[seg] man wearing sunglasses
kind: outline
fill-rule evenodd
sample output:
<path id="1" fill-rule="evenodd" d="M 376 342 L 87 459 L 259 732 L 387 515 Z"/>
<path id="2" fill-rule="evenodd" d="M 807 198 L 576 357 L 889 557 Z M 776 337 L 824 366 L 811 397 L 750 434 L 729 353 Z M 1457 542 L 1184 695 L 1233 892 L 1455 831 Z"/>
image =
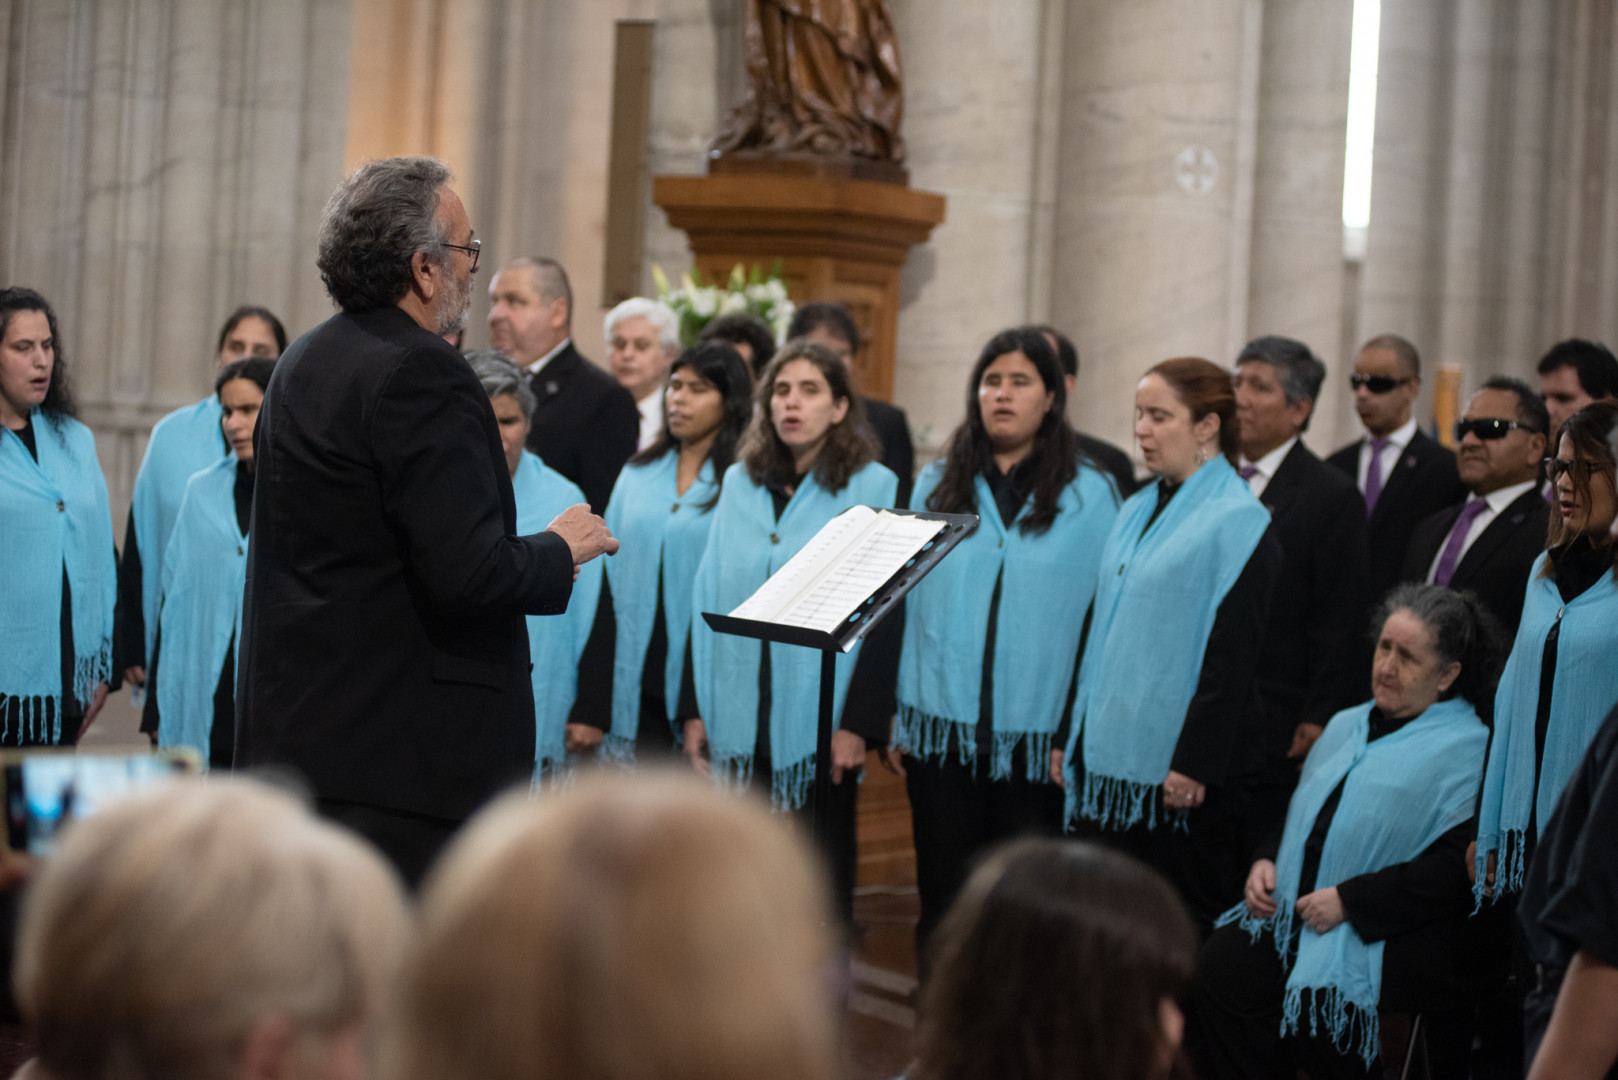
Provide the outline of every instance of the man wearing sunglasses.
<path id="1" fill-rule="evenodd" d="M 1437 584 L 1473 591 L 1513 636 L 1518 626 L 1531 566 L 1544 546 L 1550 508 L 1538 493 L 1535 482 L 1546 447 L 1549 420 L 1546 405 L 1524 381 L 1498 375 L 1487 380 L 1467 404 L 1461 421 L 1456 425 L 1458 474 L 1470 493 L 1464 501 L 1433 514 L 1417 526 L 1406 554 L 1404 580 Z"/>
<path id="2" fill-rule="evenodd" d="M 1400 581 L 1406 550 L 1416 525 L 1430 515 L 1462 499 L 1466 492 L 1459 480 L 1453 454 L 1420 431 L 1411 413 L 1420 391 L 1420 359 L 1414 344 L 1397 335 L 1384 334 L 1367 341 L 1360 351 L 1350 380 L 1357 414 L 1366 430 L 1366 436 L 1328 457 L 1328 462 L 1354 479 L 1364 498 L 1369 521 L 1370 593 L 1367 606 Z"/>

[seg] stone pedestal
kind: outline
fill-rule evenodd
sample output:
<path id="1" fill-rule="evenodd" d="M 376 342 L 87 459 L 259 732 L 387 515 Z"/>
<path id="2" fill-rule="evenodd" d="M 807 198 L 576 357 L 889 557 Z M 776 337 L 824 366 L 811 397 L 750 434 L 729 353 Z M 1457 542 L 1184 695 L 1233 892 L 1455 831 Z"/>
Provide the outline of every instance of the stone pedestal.
<path id="1" fill-rule="evenodd" d="M 827 301 L 845 303 L 859 327 L 863 345 L 853 364 L 856 387 L 862 394 L 889 401 L 892 395 L 900 273 L 911 246 L 927 241 L 932 229 L 945 219 L 945 197 L 892 183 L 767 171 L 735 170 L 704 176 L 659 176 L 654 181 L 653 201 L 666 212 L 669 224 L 686 232 L 696 268 L 706 280 L 723 281 L 735 264 L 772 266 L 779 257 L 783 279 L 794 302 Z"/>

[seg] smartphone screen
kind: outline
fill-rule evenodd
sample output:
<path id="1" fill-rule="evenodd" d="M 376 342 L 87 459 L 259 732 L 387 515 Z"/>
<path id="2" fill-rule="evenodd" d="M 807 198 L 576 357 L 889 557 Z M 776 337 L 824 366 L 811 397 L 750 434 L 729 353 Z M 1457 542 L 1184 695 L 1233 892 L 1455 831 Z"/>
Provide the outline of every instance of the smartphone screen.
<path id="1" fill-rule="evenodd" d="M 48 751 L 8 753 L 0 761 L 5 789 L 8 844 L 11 849 L 37 856 L 50 854 L 60 830 L 73 820 L 86 818 L 111 801 L 177 773 L 195 772 L 195 755 L 156 754 L 149 752 L 90 754 Z"/>

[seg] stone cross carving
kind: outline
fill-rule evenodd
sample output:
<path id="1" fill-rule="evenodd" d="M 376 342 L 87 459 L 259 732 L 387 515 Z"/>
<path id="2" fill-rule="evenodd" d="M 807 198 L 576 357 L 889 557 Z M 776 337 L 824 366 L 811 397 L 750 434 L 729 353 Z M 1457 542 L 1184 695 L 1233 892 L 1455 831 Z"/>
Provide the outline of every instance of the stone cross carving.
<path id="1" fill-rule="evenodd" d="M 735 109 L 713 147 L 713 154 L 747 153 L 849 157 L 899 165 L 904 159 L 904 145 L 899 133 L 902 110 L 902 75 L 893 24 L 884 0 L 747 0 L 745 52 L 750 91 L 747 100 Z"/>

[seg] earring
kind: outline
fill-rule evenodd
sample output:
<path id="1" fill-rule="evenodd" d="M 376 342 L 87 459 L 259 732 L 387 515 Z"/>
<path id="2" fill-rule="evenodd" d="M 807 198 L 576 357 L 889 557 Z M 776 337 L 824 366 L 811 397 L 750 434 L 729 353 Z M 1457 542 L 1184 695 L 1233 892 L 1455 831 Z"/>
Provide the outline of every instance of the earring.
<path id="1" fill-rule="evenodd" d="M 1199 446 L 1197 451 L 1196 460 L 1198 466 L 1206 464 L 1209 459 L 1206 450 Z"/>

